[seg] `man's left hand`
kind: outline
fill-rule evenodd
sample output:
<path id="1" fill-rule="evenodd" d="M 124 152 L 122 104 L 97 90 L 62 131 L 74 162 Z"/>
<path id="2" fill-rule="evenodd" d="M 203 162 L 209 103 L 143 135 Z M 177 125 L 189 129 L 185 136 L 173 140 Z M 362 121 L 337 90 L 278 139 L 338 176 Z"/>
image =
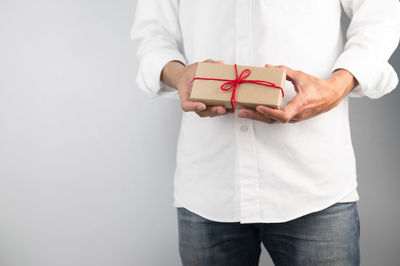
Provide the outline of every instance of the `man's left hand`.
<path id="1" fill-rule="evenodd" d="M 328 111 L 337 106 L 341 101 L 352 89 L 358 85 L 358 82 L 350 72 L 344 69 L 339 69 L 333 72 L 331 76 L 328 80 L 324 80 L 300 71 L 294 70 L 286 66 L 276 66 L 286 70 L 286 74 L 287 80 L 293 83 L 296 94 L 282 110 L 276 109 L 261 105 L 257 106 L 256 111 L 244 108 L 239 110 L 238 115 L 240 117 L 252 119 L 271 124 L 278 122 L 285 123 L 289 122 L 291 123 L 298 122 Z M 267 64 L 265 67 L 275 67 Z"/>

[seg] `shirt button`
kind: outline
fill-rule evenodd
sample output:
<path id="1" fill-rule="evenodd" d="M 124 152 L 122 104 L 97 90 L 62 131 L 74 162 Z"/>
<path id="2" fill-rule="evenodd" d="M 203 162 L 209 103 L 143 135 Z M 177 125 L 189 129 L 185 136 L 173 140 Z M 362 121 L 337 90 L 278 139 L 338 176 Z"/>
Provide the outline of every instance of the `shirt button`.
<path id="1" fill-rule="evenodd" d="M 246 125 L 242 125 L 240 128 L 241 131 L 243 132 L 247 132 L 248 130 L 248 126 Z"/>

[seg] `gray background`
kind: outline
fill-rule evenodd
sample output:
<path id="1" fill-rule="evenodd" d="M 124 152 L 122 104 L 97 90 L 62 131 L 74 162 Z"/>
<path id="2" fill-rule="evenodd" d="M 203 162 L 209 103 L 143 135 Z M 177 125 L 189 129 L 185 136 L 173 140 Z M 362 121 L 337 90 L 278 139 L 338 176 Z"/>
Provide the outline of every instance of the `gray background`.
<path id="1" fill-rule="evenodd" d="M 66 1 L 42 0 L 32 1 L 0 0 L 0 266 L 138 266 L 179 265 L 176 210 L 172 207 L 172 177 L 174 169 L 177 137 L 181 113 L 178 101 L 161 98 L 150 99 L 137 89 L 134 83 L 136 69 L 135 46 L 129 38 L 136 0 L 72 0 Z M 400 90 L 396 91 L 378 100 L 351 99 L 351 122 L 355 150 L 357 154 L 360 201 L 362 265 L 400 265 L 400 214 L 398 189 L 400 182 L 397 174 L 400 170 L 399 116 Z M 398 49 L 390 61 L 396 69 L 400 70 L 400 53 Z M 261 265 L 272 265 L 267 255 L 263 251 Z"/>

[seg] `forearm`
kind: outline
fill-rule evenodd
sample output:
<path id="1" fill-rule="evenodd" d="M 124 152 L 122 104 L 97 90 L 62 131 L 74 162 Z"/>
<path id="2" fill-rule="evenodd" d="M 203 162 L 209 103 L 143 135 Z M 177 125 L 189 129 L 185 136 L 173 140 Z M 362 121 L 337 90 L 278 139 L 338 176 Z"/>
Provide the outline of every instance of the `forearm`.
<path id="1" fill-rule="evenodd" d="M 164 67 L 161 74 L 161 81 L 174 88 L 177 88 L 179 80 L 185 68 L 185 65 L 178 61 L 169 61 Z"/>

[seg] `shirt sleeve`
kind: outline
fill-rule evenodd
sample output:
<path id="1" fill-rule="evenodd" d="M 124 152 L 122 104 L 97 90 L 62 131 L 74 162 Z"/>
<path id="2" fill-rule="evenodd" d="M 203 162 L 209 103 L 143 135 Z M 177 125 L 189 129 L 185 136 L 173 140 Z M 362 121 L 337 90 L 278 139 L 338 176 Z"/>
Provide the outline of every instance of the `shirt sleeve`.
<path id="1" fill-rule="evenodd" d="M 182 46 L 182 39 L 178 17 L 179 0 L 138 0 L 135 15 L 134 22 L 130 34 L 131 39 L 138 41 L 138 48 L 136 54 L 139 62 L 136 80 L 138 87 L 151 97 L 160 96 L 179 99 L 177 90 L 164 83 L 160 80 L 162 69 L 169 61 L 175 60 L 187 65 Z"/>
<path id="2" fill-rule="evenodd" d="M 387 62 L 398 45 L 400 36 L 400 4 L 398 0 L 341 0 L 342 5 L 345 12 L 349 17 L 351 21 L 346 35 L 347 39 L 344 50 L 335 62 L 332 70 L 341 69 L 345 69 L 352 73 L 354 77 L 358 80 L 359 85 L 350 92 L 348 96 L 355 97 L 366 96 L 370 98 L 378 98 L 390 92 L 395 89 L 398 83 L 398 77 L 392 66 Z"/>

